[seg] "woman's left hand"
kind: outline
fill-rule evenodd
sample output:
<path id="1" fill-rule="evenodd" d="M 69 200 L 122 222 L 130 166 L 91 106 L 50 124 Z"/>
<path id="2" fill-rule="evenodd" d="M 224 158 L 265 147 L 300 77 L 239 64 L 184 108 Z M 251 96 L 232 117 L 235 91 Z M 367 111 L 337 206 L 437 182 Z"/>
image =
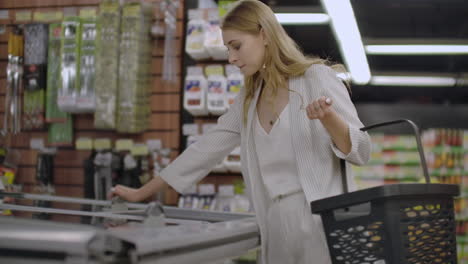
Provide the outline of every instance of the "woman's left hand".
<path id="1" fill-rule="evenodd" d="M 321 120 L 327 117 L 332 111 L 331 105 L 333 103 L 331 99 L 324 96 L 323 96 L 318 99 L 314 101 L 311 102 L 306 108 L 307 115 L 310 120 L 318 119 Z"/>

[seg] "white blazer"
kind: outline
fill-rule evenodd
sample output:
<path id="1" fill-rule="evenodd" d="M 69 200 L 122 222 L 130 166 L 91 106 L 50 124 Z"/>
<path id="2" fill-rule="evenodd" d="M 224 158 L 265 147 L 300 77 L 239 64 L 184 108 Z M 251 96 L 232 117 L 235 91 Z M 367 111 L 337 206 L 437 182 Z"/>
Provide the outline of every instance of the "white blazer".
<path id="1" fill-rule="evenodd" d="M 340 164 L 340 157 L 353 164 L 362 165 L 368 161 L 370 155 L 371 145 L 368 134 L 359 130 L 363 125 L 359 119 L 355 108 L 344 85 L 336 76 L 336 72 L 328 66 L 315 63 L 301 76 L 289 78 L 290 130 L 295 157 L 290 157 L 296 160 L 298 174 L 300 182 L 308 202 L 330 196 L 336 195 L 342 192 Z M 219 118 L 216 126 L 197 141 L 191 145 L 167 167 L 159 175 L 178 192 L 182 192 L 206 176 L 211 170 L 216 165 L 237 146 L 241 146 L 241 157 L 242 173 L 247 192 L 253 205 L 259 226 L 263 245 L 265 236 L 266 207 L 268 198 L 266 190 L 261 179 L 252 132 L 252 125 L 260 89 L 257 90 L 248 110 L 247 122 L 244 127 L 243 118 L 243 108 L 244 90 L 239 95 L 226 113 Z M 333 101 L 332 107 L 348 125 L 352 147 L 350 153 L 346 155 L 339 151 L 333 143 L 328 133 L 319 120 L 309 120 L 304 108 L 310 103 L 322 96 L 330 97 Z M 351 191 L 355 188 L 352 173 L 347 164 L 347 174 Z"/>

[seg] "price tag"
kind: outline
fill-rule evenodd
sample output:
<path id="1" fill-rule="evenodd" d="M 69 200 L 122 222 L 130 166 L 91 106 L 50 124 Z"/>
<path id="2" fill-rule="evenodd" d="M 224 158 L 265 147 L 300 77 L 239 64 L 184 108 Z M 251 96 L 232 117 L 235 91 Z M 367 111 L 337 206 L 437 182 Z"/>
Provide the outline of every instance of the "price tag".
<path id="1" fill-rule="evenodd" d="M 224 75 L 224 69 L 222 65 L 210 65 L 205 67 L 205 72 L 206 76 L 215 75 Z"/>
<path id="2" fill-rule="evenodd" d="M 32 12 L 30 11 L 19 11 L 21 12 L 16 12 L 15 17 L 15 21 L 18 22 L 24 22 L 31 21 L 32 16 Z"/>
<path id="3" fill-rule="evenodd" d="M 94 8 L 84 8 L 86 9 L 81 9 L 79 12 L 79 16 L 82 18 L 96 18 L 97 14 L 97 10 Z"/>
<path id="4" fill-rule="evenodd" d="M 0 19 L 4 20 L 9 19 L 9 10 L 0 10 Z"/>
<path id="5" fill-rule="evenodd" d="M 151 140 L 147 140 L 147 144 L 146 144 L 150 150 L 158 150 L 162 148 L 162 143 L 160 139 L 149 139 Z"/>
<path id="6" fill-rule="evenodd" d="M 133 140 L 129 139 L 118 139 L 116 142 L 116 150 L 119 151 L 131 151 L 131 150 L 133 146 L 134 145 Z"/>
<path id="7" fill-rule="evenodd" d="M 131 150 L 131 154 L 134 156 L 145 156 L 149 154 L 149 150 L 147 145 L 143 144 L 134 144 Z"/>
<path id="8" fill-rule="evenodd" d="M 63 19 L 63 12 L 61 11 L 50 11 L 46 12 L 43 11 L 39 12 L 35 12 L 33 18 L 34 21 L 39 22 L 44 22 L 59 21 Z"/>
<path id="9" fill-rule="evenodd" d="M 63 12 L 65 17 L 76 16 L 78 12 L 76 7 L 65 7 L 63 10 Z"/>
<path id="10" fill-rule="evenodd" d="M 75 143 L 75 146 L 77 150 L 92 150 L 93 148 L 93 140 L 90 138 L 78 138 Z"/>
<path id="11" fill-rule="evenodd" d="M 44 139 L 40 138 L 34 138 L 30 139 L 30 148 L 34 150 L 43 150 L 44 148 Z"/>
<path id="12" fill-rule="evenodd" d="M 94 139 L 93 144 L 94 149 L 98 150 L 102 150 L 111 149 L 111 143 L 110 139 L 106 138 L 102 138 L 98 139 Z"/>

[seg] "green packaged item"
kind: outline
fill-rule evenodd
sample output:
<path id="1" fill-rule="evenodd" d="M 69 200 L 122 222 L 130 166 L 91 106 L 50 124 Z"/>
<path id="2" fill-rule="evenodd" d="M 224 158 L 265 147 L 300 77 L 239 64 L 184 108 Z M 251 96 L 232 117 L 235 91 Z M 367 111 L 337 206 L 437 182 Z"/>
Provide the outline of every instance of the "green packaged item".
<path id="1" fill-rule="evenodd" d="M 150 5 L 143 3 L 128 3 L 123 6 L 122 13 L 119 70 L 119 91 L 118 102 L 117 131 L 124 133 L 137 133 L 142 132 L 147 129 L 150 110 L 149 102 L 150 95 L 149 91 L 150 85 L 151 49 L 151 42 L 150 33 L 152 17 L 153 13 Z"/>
<path id="2" fill-rule="evenodd" d="M 86 18 L 81 21 L 80 53 L 80 88 L 76 100 L 76 111 L 82 113 L 93 113 L 95 109 L 95 69 L 96 59 L 95 55 L 96 49 L 96 21 L 92 18 Z"/>
<path id="3" fill-rule="evenodd" d="M 53 123 L 49 125 L 48 136 L 48 144 L 52 146 L 68 146 L 73 145 L 73 126 L 72 117 L 70 116 L 65 122 L 61 123 Z"/>
<path id="4" fill-rule="evenodd" d="M 96 107 L 94 117 L 94 127 L 98 129 L 114 129 L 116 126 L 116 103 L 118 92 L 119 56 L 120 28 L 120 6 L 118 2 L 102 2 L 99 9 L 100 11 L 98 18 L 96 44 L 96 74 L 95 83 Z"/>
<path id="5" fill-rule="evenodd" d="M 65 122 L 70 116 L 65 112 L 60 110 L 57 104 L 57 100 L 58 88 L 60 84 L 60 60 L 61 35 L 61 31 L 62 27 L 61 23 L 55 23 L 49 25 L 48 57 L 47 78 L 46 101 L 46 122 L 51 123 L 60 122 L 58 123 Z"/>

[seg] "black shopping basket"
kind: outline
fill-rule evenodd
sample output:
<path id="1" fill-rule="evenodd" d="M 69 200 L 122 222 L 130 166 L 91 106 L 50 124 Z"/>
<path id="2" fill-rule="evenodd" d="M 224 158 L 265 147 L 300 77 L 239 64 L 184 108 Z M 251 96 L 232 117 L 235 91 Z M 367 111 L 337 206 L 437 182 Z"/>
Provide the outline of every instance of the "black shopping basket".
<path id="1" fill-rule="evenodd" d="M 453 197 L 459 195 L 459 186 L 449 184 L 431 184 L 423 151 L 418 127 L 411 120 L 398 120 L 360 128 L 364 131 L 377 127 L 404 122 L 408 122 L 413 127 L 426 182 L 422 184 L 392 184 L 351 192 L 347 191 L 346 171 L 342 160 L 342 171 L 344 194 L 339 195 L 311 202 L 312 213 L 321 215 L 327 240 L 329 251 L 333 264 L 424 264 L 445 263 L 456 264 L 457 262 Z"/>

